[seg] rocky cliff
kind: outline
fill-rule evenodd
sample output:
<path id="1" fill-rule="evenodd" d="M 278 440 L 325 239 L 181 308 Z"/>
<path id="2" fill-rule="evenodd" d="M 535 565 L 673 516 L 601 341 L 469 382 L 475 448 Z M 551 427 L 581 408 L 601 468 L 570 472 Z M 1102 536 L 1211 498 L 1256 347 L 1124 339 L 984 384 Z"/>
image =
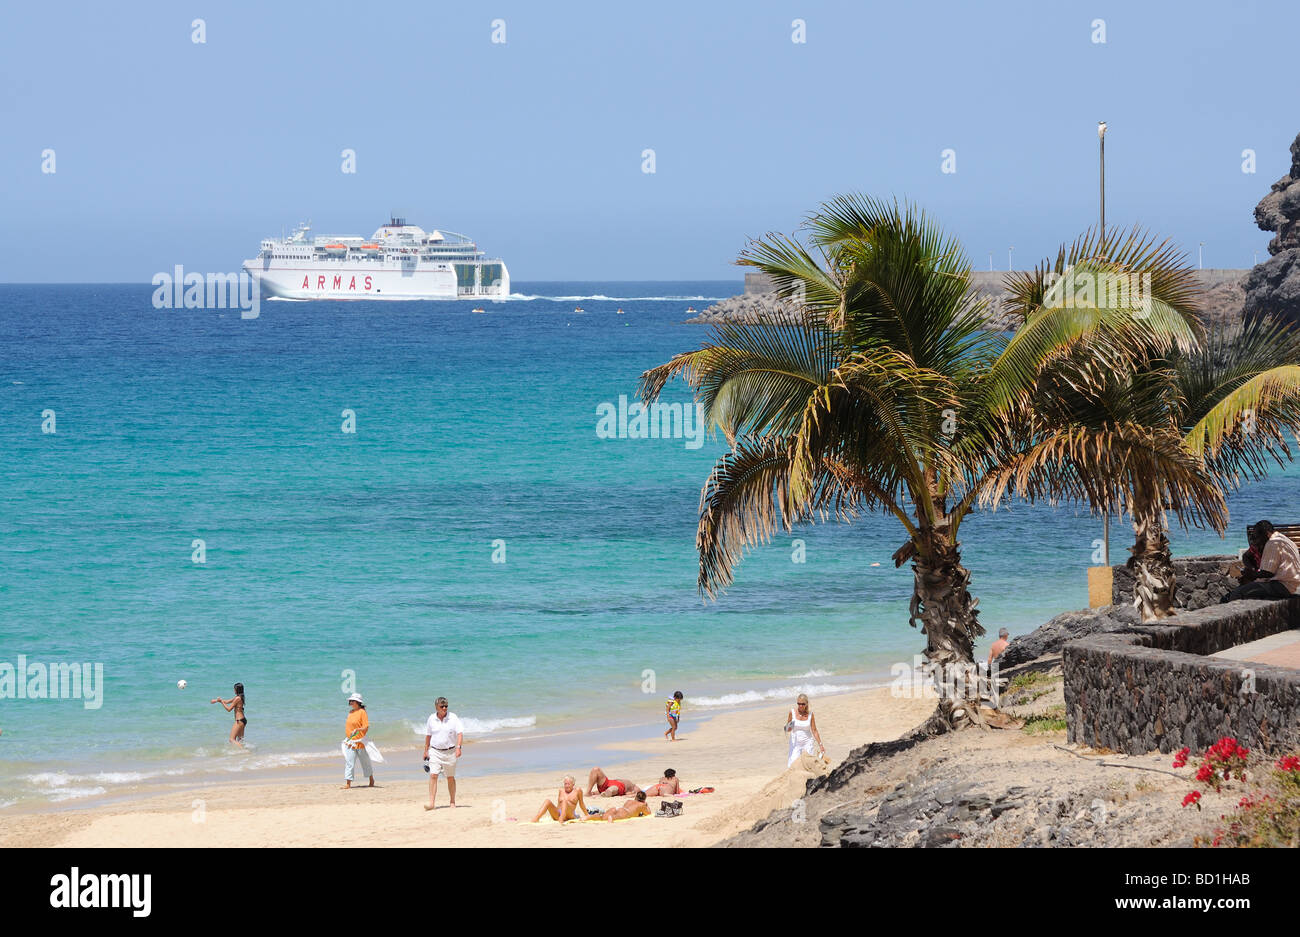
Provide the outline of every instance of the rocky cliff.
<path id="1" fill-rule="evenodd" d="M 1255 218 L 1259 229 L 1276 233 L 1268 246 L 1270 259 L 1252 269 L 1244 285 L 1245 294 L 1244 313 L 1274 316 L 1292 323 L 1300 323 L 1300 134 L 1290 146 L 1292 160 L 1289 173 L 1273 184 L 1270 191 L 1255 208 Z"/>

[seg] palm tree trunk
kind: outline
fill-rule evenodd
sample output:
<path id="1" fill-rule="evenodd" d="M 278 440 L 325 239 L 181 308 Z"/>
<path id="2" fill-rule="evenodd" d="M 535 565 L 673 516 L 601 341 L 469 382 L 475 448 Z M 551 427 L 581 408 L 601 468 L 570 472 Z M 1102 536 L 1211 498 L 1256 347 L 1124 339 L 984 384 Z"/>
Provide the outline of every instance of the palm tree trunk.
<path id="1" fill-rule="evenodd" d="M 1173 603 L 1176 587 L 1176 577 L 1159 499 L 1146 491 L 1135 491 L 1132 503 L 1132 512 L 1135 543 L 1131 549 L 1132 555 L 1126 563 L 1134 573 L 1134 605 L 1139 611 L 1144 622 L 1157 620 L 1174 614 Z"/>
<path id="2" fill-rule="evenodd" d="M 975 638 L 985 633 L 978 621 L 978 601 L 967 591 L 971 573 L 961 564 L 960 544 L 953 541 L 950 532 L 950 517 L 945 517 L 934 527 L 921 526 L 918 549 L 913 559 L 914 591 L 911 608 L 912 625 L 919 623 L 928 640 L 925 655 L 929 675 L 946 688 L 936 714 L 954 723 L 967 719 L 978 721 L 980 694 L 978 684 L 968 678 L 974 667 L 973 645 Z"/>

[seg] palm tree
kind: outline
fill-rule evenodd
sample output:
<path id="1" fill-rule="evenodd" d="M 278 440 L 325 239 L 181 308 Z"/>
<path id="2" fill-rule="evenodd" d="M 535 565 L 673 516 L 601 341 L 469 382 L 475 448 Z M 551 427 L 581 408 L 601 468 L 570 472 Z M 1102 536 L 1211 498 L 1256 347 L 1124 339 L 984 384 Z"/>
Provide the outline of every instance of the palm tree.
<path id="1" fill-rule="evenodd" d="M 996 473 L 1032 446 L 1031 424 L 1016 413 L 1046 366 L 1087 338 L 1095 348 L 1153 347 L 1194 341 L 1188 321 L 1175 310 L 1160 303 L 1146 322 L 1108 309 L 1044 309 L 1012 339 L 983 329 L 984 303 L 970 289 L 970 268 L 958 244 L 915 208 L 841 195 L 810 216 L 804 226 L 820 260 L 794 238 L 773 235 L 750 244 L 739 261 L 768 273 L 780 297 L 796 302 L 799 321 L 752 326 L 722 325 L 699 350 L 679 355 L 642 375 L 641 396 L 650 403 L 672 377 L 682 377 L 696 393 L 711 428 L 721 429 L 732 447 L 717 463 L 702 490 L 697 538 L 700 591 L 712 598 L 732 582 L 734 568 L 748 549 L 796 523 L 831 517 L 846 521 L 869 509 L 891 513 L 907 531 L 908 541 L 895 555 L 896 567 L 911 559 L 915 578 L 909 621 L 927 636 L 926 661 L 935 672 L 973 663 L 973 642 L 983 631 L 960 552 L 959 526 Z M 978 716 L 977 699 L 967 684 L 964 705 L 945 698 L 936 715 L 946 724 Z M 1160 449 L 1149 458 L 1174 461 L 1192 475 L 1199 460 L 1177 447 Z M 1031 470 L 1033 484 L 1053 484 L 1057 472 Z M 1114 443 L 1124 451 L 1132 441 L 1124 436 Z"/>
<path id="2" fill-rule="evenodd" d="M 1183 525 L 1208 523 L 1222 534 L 1228 519 L 1221 492 L 1266 474 L 1270 457 L 1279 464 L 1291 457 L 1285 434 L 1300 426 L 1300 340 L 1289 327 L 1259 318 L 1237 327 L 1216 326 L 1205 339 L 1190 345 L 1151 347 L 1114 354 L 1080 345 L 1045 369 L 1034 392 L 1031 410 L 1039 419 L 1100 440 L 1115 433 L 1147 438 L 1150 449 L 1179 447 L 1202 462 L 1200 470 L 1188 473 L 1185 462 L 1171 458 L 1162 463 L 1172 475 L 1153 462 L 1138 470 L 1114 462 L 1055 460 L 1058 467 L 1091 478 L 1090 485 L 1057 484 L 1055 489 L 1104 510 L 1128 509 L 1136 536 L 1128 563 L 1134 570 L 1135 602 L 1146 622 L 1172 614 L 1176 582 L 1165 517 L 1171 510 Z M 1111 233 L 1103 242 L 1092 231 L 1059 252 L 1054 271 L 1045 264 L 1008 282 L 1013 306 L 1032 321 L 1048 300 L 1047 280 L 1077 282 L 1082 270 L 1085 282 L 1097 271 L 1147 274 L 1147 291 L 1189 318 L 1196 315 L 1199 289 L 1194 270 L 1171 247 L 1135 230 L 1125 238 Z M 986 500 L 995 503 L 1007 486 L 1028 497 L 1044 495 L 1025 482 L 1035 463 L 1032 453 L 986 488 Z M 1140 303 L 1131 303 L 1130 311 L 1141 315 Z M 1204 478 L 1212 478 L 1215 491 L 1205 487 Z M 1039 444 L 1051 446 L 1049 435 Z"/>

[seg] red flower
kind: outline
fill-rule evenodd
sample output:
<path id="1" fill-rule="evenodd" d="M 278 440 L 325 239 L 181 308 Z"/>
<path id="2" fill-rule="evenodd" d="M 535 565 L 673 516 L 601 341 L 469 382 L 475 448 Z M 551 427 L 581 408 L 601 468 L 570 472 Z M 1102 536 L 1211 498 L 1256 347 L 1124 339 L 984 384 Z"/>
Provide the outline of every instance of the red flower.
<path id="1" fill-rule="evenodd" d="M 1195 804 L 1199 806 L 1198 802 L 1201 797 L 1201 792 L 1195 790 L 1187 794 L 1182 803 L 1183 808 L 1184 807 Z"/>
<path id="2" fill-rule="evenodd" d="M 1292 772 L 1300 772 L 1300 756 L 1291 755 L 1281 758 L 1276 763 L 1276 768 L 1281 771 Z"/>
<path id="3" fill-rule="evenodd" d="M 1187 747 L 1185 747 L 1176 753 L 1173 763 L 1173 767 L 1178 768 L 1185 767 L 1191 750 Z"/>
<path id="4" fill-rule="evenodd" d="M 1203 763 L 1196 774 L 1196 780 L 1202 782 L 1211 780 L 1215 775 L 1215 771 L 1209 763 Z"/>

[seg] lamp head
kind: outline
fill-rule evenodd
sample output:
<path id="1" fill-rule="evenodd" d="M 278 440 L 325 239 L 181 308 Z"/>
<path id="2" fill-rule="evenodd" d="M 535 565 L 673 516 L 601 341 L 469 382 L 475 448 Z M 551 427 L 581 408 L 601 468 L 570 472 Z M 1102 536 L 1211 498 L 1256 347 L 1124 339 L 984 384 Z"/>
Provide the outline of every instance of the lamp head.
<path id="1" fill-rule="evenodd" d="M 1104 121 L 1100 121 L 1098 124 L 1098 133 L 1099 139 L 1103 139 L 1107 128 L 1107 123 Z"/>

